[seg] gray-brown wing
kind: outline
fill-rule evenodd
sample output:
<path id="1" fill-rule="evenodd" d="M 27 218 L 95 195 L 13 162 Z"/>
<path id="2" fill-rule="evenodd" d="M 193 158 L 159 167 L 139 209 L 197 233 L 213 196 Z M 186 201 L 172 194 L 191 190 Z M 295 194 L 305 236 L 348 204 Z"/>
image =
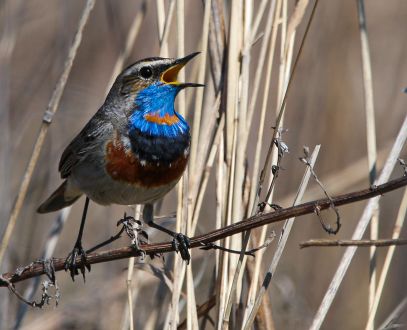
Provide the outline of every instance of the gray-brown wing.
<path id="1" fill-rule="evenodd" d="M 95 115 L 83 129 L 71 142 L 64 151 L 59 162 L 59 170 L 62 178 L 67 178 L 71 173 L 74 166 L 87 156 L 89 153 L 94 152 L 100 147 L 100 145 L 105 143 L 106 139 L 106 135 L 111 129 L 111 124 L 103 119 L 103 117 Z"/>

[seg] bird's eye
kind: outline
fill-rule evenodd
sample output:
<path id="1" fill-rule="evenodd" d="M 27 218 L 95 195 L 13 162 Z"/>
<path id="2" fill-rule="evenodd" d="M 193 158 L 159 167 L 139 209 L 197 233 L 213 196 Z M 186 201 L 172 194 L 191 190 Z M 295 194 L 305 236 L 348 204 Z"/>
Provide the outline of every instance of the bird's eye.
<path id="1" fill-rule="evenodd" d="M 151 77 L 152 75 L 152 69 L 149 67 L 142 67 L 140 70 L 140 74 L 142 78 L 147 79 Z"/>

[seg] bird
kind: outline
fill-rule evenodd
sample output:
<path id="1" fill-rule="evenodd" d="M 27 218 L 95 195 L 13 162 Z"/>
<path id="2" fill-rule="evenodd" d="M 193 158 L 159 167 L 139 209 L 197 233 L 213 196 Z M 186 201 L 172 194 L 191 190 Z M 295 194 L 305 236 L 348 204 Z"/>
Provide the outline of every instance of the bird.
<path id="1" fill-rule="evenodd" d="M 37 209 L 38 213 L 53 212 L 74 204 L 83 194 L 86 198 L 79 233 L 73 249 L 65 261 L 65 270 L 69 270 L 72 278 L 79 274 L 75 259 L 80 256 L 83 262 L 79 269 L 85 277 L 84 264 L 89 271 L 91 266 L 86 263 L 86 254 L 82 246 L 82 236 L 89 204 L 89 200 L 102 205 L 118 204 L 125 205 L 144 204 L 143 219 L 148 225 L 174 236 L 173 244 L 180 249 L 182 258 L 189 261 L 188 238 L 184 235 L 172 231 L 153 222 L 154 203 L 166 195 L 177 183 L 186 169 L 189 156 L 191 140 L 190 128 L 185 118 L 175 110 L 174 102 L 179 92 L 188 87 L 201 87 L 205 85 L 194 83 L 182 83 L 177 80 L 178 72 L 193 58 L 200 53 L 196 52 L 181 58 L 171 58 L 151 57 L 140 60 L 124 69 L 116 78 L 103 104 L 75 138 L 71 141 L 62 154 L 58 168 L 63 182 Z"/>

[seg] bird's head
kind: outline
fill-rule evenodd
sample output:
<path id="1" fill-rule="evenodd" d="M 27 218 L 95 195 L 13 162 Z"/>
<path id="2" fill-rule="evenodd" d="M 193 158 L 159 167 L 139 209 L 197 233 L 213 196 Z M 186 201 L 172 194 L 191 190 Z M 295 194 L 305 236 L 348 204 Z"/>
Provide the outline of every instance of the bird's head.
<path id="1" fill-rule="evenodd" d="M 183 89 L 187 87 L 200 87 L 205 85 L 193 83 L 184 83 L 177 80 L 178 72 L 194 57 L 200 53 L 193 53 L 185 57 L 177 59 L 163 58 L 149 58 L 141 60 L 126 68 L 116 81 L 116 92 L 126 99 L 131 105 L 131 110 L 129 115 L 130 129 L 137 129 L 152 135 L 166 135 L 173 136 L 180 132 L 189 130 L 188 126 L 183 118 L 175 111 L 174 104 L 176 95 Z"/>

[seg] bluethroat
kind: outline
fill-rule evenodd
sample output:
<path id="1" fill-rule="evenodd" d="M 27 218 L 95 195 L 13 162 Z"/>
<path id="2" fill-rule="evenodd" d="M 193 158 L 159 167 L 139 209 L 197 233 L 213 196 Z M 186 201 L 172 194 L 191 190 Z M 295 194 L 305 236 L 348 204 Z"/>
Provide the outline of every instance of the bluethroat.
<path id="1" fill-rule="evenodd" d="M 81 239 L 89 203 L 89 199 L 101 205 L 118 204 L 125 205 L 144 204 L 143 219 L 147 224 L 174 236 L 174 244 L 180 248 L 182 257 L 189 260 L 188 239 L 184 236 L 173 232 L 153 222 L 153 203 L 160 199 L 176 185 L 186 168 L 190 147 L 190 129 L 185 119 L 175 111 L 174 102 L 177 95 L 183 88 L 204 86 L 196 83 L 181 83 L 177 81 L 177 74 L 197 53 L 193 53 L 183 58 L 175 59 L 154 57 L 141 60 L 127 67 L 116 79 L 104 103 L 82 130 L 65 149 L 59 163 L 59 171 L 64 181 L 54 193 L 37 208 L 39 213 L 52 212 L 71 205 L 84 194 L 86 198 L 79 234 L 73 250 L 66 260 L 65 268 L 70 270 L 72 278 L 79 273 L 75 261 L 77 256 L 81 256 L 83 262 L 86 266 L 86 255 L 82 247 Z M 84 276 L 84 266 L 81 271 Z"/>

